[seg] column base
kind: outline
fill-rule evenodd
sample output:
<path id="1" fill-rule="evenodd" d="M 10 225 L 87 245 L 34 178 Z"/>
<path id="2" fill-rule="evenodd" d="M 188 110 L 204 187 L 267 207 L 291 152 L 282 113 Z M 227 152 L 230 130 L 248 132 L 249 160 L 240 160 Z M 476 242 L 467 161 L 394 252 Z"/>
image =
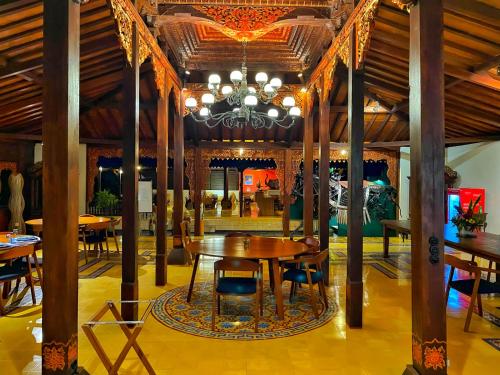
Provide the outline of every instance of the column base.
<path id="1" fill-rule="evenodd" d="M 404 370 L 403 375 L 420 375 L 420 374 L 416 368 L 412 365 L 407 365 L 406 369 Z"/>
<path id="2" fill-rule="evenodd" d="M 363 300 L 363 281 L 355 281 L 347 280 L 346 287 L 346 321 L 350 328 L 362 328 L 362 322 Z"/>

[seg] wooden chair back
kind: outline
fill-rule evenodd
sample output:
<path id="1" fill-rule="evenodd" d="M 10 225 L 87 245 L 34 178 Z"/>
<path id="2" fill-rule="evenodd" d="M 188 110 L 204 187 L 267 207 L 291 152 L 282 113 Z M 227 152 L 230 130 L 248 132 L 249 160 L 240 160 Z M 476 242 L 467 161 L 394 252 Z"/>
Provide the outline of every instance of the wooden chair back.
<path id="1" fill-rule="evenodd" d="M 316 265 L 317 269 L 321 271 L 321 266 L 328 256 L 330 250 L 326 249 L 314 255 L 307 255 L 301 256 L 296 260 L 303 264 L 308 268 L 309 265 Z"/>
<path id="2" fill-rule="evenodd" d="M 320 241 L 317 239 L 311 236 L 307 236 L 305 237 L 300 239 L 295 242 L 298 242 L 303 243 L 309 247 L 310 249 L 311 250 L 307 252 L 314 253 L 315 253 L 319 251 Z"/>
<path id="3" fill-rule="evenodd" d="M 107 230 L 109 226 L 109 222 L 99 222 L 97 223 L 88 224 L 85 226 L 85 230 L 88 231 L 92 230 L 93 231 L 105 231 Z"/>
<path id="4" fill-rule="evenodd" d="M 227 258 L 216 261 L 214 264 L 214 271 L 242 271 L 255 272 L 259 272 L 260 268 L 261 267 L 259 263 L 249 260 L 243 259 L 232 259 Z"/>
<path id="5" fill-rule="evenodd" d="M 236 237 L 252 237 L 252 235 L 248 233 L 244 232 L 230 232 L 232 233 L 228 233 L 224 236 L 227 238 Z"/>
<path id="6" fill-rule="evenodd" d="M 120 217 L 116 217 L 118 218 L 113 218 L 110 223 L 110 225 L 114 228 L 119 225 L 120 225 L 120 224 L 122 220 L 122 218 Z"/>

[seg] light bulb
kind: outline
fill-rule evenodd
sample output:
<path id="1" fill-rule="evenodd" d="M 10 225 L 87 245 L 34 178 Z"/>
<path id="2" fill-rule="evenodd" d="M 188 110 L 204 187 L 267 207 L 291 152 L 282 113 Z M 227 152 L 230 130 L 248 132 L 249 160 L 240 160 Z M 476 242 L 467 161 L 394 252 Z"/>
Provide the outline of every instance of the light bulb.
<path id="1" fill-rule="evenodd" d="M 244 103 L 246 106 L 253 107 L 257 105 L 258 101 L 256 96 L 252 95 L 247 95 L 244 99 Z"/>
<path id="2" fill-rule="evenodd" d="M 205 105 L 209 105 L 214 104 L 215 100 L 215 98 L 213 94 L 209 93 L 204 93 L 206 94 L 203 94 L 201 99 L 203 104 Z"/>
<path id="3" fill-rule="evenodd" d="M 227 96 L 232 94 L 233 90 L 234 89 L 230 86 L 226 85 L 222 87 L 221 91 L 224 96 Z"/>
<path id="4" fill-rule="evenodd" d="M 121 174 L 123 174 L 123 170 L 121 167 L 119 170 L 120 175 Z"/>
<path id="5" fill-rule="evenodd" d="M 99 168 L 99 172 L 102 172 L 103 171 L 103 167 L 101 165 Z"/>
<path id="6" fill-rule="evenodd" d="M 255 77 L 255 81 L 261 86 L 268 82 L 268 77 L 266 73 L 264 72 L 258 72 Z"/>
<path id="7" fill-rule="evenodd" d="M 216 85 L 220 84 L 221 80 L 221 77 L 217 74 L 212 74 L 209 76 L 208 83 L 215 85 Z"/>
<path id="8" fill-rule="evenodd" d="M 281 79 L 277 78 L 273 78 L 270 80 L 270 84 L 273 88 L 278 89 L 282 86 L 282 82 Z"/>
<path id="9" fill-rule="evenodd" d="M 192 109 L 196 107 L 197 106 L 197 102 L 195 98 L 191 97 L 190 97 L 185 100 L 185 105 L 188 109 Z"/>
<path id="10" fill-rule="evenodd" d="M 209 116 L 209 112 L 210 113 L 208 108 L 206 107 L 202 107 L 200 110 L 200 116 L 207 117 Z"/>
<path id="11" fill-rule="evenodd" d="M 277 118 L 279 114 L 277 109 L 273 108 L 270 108 L 268 112 L 268 116 L 272 118 Z"/>
<path id="12" fill-rule="evenodd" d="M 271 85 L 272 84 L 266 84 L 264 87 L 264 91 L 267 95 L 271 95 L 274 94 L 275 90 Z"/>
<path id="13" fill-rule="evenodd" d="M 283 99 L 283 103 L 282 103 L 284 107 L 289 108 L 295 106 L 295 99 L 291 96 L 287 96 Z"/>
<path id="14" fill-rule="evenodd" d="M 249 93 L 254 94 L 256 94 L 257 91 L 256 90 L 254 87 L 248 87 L 247 89 Z"/>
<path id="15" fill-rule="evenodd" d="M 240 71 L 232 71 L 230 75 L 230 80 L 235 83 L 240 83 L 242 81 L 243 77 L 242 72 Z"/>
<path id="16" fill-rule="evenodd" d="M 234 112 L 236 113 L 240 111 L 240 108 L 237 107 L 233 109 L 233 113 Z"/>
<path id="17" fill-rule="evenodd" d="M 294 106 L 292 107 L 291 107 L 289 111 L 289 115 L 293 117 L 299 117 L 301 115 L 301 111 L 299 107 Z"/>

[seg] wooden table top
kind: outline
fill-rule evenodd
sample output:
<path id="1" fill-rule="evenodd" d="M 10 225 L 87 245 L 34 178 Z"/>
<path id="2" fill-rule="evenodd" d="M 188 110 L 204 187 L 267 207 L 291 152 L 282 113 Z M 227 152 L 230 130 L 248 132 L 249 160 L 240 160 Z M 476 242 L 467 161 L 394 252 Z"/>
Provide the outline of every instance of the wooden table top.
<path id="1" fill-rule="evenodd" d="M 95 217 L 79 216 L 79 219 L 78 224 L 81 225 L 86 225 L 100 223 L 110 222 L 111 220 L 110 218 L 104 217 Z M 25 224 L 35 226 L 43 226 L 43 219 L 39 218 L 41 219 L 32 219 L 25 222 Z"/>
<path id="2" fill-rule="evenodd" d="M 457 236 L 458 229 L 451 223 L 447 223 L 444 228 L 444 241 L 446 245 L 455 249 L 479 256 L 480 257 L 497 262 L 500 262 L 500 235 L 498 235 L 486 232 L 476 232 L 477 237 L 469 238 L 464 238 Z M 411 233 L 411 220 L 381 220 L 382 224 L 394 229 Z"/>
<path id="3" fill-rule="evenodd" d="M 187 245 L 187 251 L 198 254 L 216 257 L 243 258 L 250 259 L 269 259 L 285 257 L 292 257 L 307 252 L 308 248 L 305 244 L 289 240 L 264 237 L 230 237 L 226 238 L 212 238 L 199 241 L 194 241 Z M 249 240 L 247 249 L 244 243 L 245 239 Z"/>

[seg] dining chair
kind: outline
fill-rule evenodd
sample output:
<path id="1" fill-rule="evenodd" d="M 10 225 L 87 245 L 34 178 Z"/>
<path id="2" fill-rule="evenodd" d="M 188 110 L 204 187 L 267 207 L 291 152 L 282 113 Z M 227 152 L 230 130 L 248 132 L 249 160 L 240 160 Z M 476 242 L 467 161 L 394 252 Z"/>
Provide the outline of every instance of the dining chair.
<path id="1" fill-rule="evenodd" d="M 27 286 L 30 286 L 32 300 L 33 304 L 36 305 L 36 298 L 34 286 L 34 281 L 32 275 L 33 271 L 32 264 L 30 260 L 33 250 L 31 246 L 19 246 L 0 253 L 0 262 L 7 262 L 4 266 L 0 267 L 0 283 L 4 289 L 6 284 L 10 285 L 11 281 L 18 280 L 23 277 L 25 278 Z M 0 293 L 0 315 L 4 315 L 5 311 L 3 297 L 3 293 Z"/>
<path id="2" fill-rule="evenodd" d="M 320 295 L 323 299 L 325 307 L 328 308 L 328 296 L 327 298 L 324 282 L 324 274 L 322 268 L 322 264 L 328 256 L 328 248 L 316 254 L 309 254 L 301 256 L 296 259 L 288 261 L 288 263 L 295 264 L 297 267 L 286 269 L 283 265 L 281 268 L 281 281 L 291 281 L 290 295 L 289 299 L 291 304 L 294 295 L 299 284 L 309 284 L 309 299 L 315 318 L 319 318 L 317 307 L 316 297 L 314 291 L 314 285 L 318 285 Z"/>
<path id="3" fill-rule="evenodd" d="M 495 283 L 481 278 L 481 273 L 483 272 L 500 274 L 500 270 L 488 268 L 478 267 L 475 262 L 464 260 L 449 254 L 445 254 L 445 263 L 450 265 L 450 271 L 446 288 L 446 303 L 448 303 L 449 295 L 451 288 L 470 297 L 470 301 L 464 328 L 465 332 L 469 331 L 473 311 L 476 300 L 477 300 L 478 310 L 479 315 L 483 317 L 483 311 L 482 307 L 481 294 L 500 293 L 500 287 Z M 474 278 L 453 280 L 454 273 L 455 269 L 464 270 L 474 277 Z"/>
<path id="4" fill-rule="evenodd" d="M 300 239 L 295 241 L 295 242 L 304 243 L 308 248 L 306 254 L 314 254 L 319 253 L 319 251 L 320 241 L 314 237 L 312 236 L 307 236 L 305 237 Z M 281 262 L 280 260 L 280 265 L 287 269 L 296 268 L 298 267 L 297 263 L 290 263 L 289 260 L 282 260 Z M 293 258 L 297 259 L 301 255 L 298 255 Z M 315 266 L 311 264 L 311 268 L 315 268 Z M 303 266 L 300 268 L 304 268 Z"/>
<path id="5" fill-rule="evenodd" d="M 88 262 L 88 258 L 87 251 L 90 247 L 91 244 L 94 244 L 94 249 L 98 251 L 97 257 L 99 257 L 100 253 L 104 251 L 103 246 L 105 242 L 107 255 L 107 260 L 109 260 L 109 246 L 107 234 L 107 230 L 110 222 L 99 222 L 97 223 L 88 224 L 83 228 L 82 233 L 84 246 L 84 250 L 86 263 Z"/>
<path id="6" fill-rule="evenodd" d="M 262 275 L 263 271 L 262 264 L 257 263 L 250 260 L 231 259 L 225 258 L 214 263 L 214 279 L 213 294 L 212 317 L 212 330 L 215 331 L 216 310 L 217 308 L 217 315 L 220 315 L 221 309 L 221 296 L 236 295 L 255 295 L 254 320 L 255 318 L 255 332 L 258 332 L 259 316 L 263 314 L 263 279 Z M 245 272 L 251 272 L 258 275 L 256 277 L 240 276 L 232 276 L 228 277 L 220 274 L 228 271 Z"/>

